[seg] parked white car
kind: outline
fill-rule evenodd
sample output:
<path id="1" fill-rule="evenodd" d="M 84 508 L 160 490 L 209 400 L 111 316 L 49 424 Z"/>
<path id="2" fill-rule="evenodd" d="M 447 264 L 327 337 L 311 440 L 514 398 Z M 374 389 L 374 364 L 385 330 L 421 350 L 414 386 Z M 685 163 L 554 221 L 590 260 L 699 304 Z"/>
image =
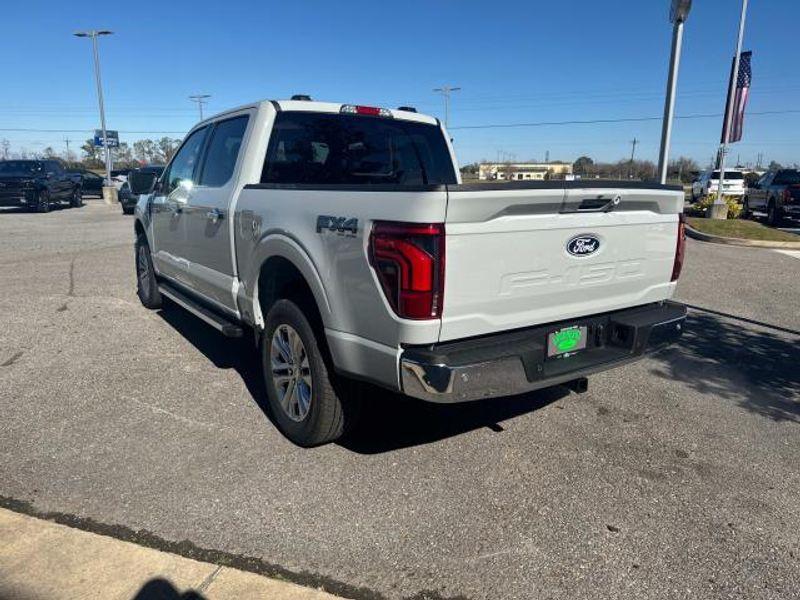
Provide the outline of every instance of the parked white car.
<path id="1" fill-rule="evenodd" d="M 505 396 L 560 384 L 585 391 L 587 375 L 633 361 L 680 338 L 686 307 L 671 301 L 684 256 L 683 188 L 635 182 L 561 181 L 462 184 L 448 135 L 438 119 L 402 109 L 293 100 L 255 102 L 210 118 L 193 127 L 155 185 L 130 182 L 141 196 L 135 210 L 137 292 L 144 306 L 157 309 L 165 296 L 229 337 L 251 334 L 257 342 L 270 410 L 283 433 L 297 444 L 309 446 L 337 439 L 352 425 L 359 398 L 349 380 L 362 380 L 430 402 L 455 402 Z"/>
<path id="2" fill-rule="evenodd" d="M 709 194 L 718 192 L 720 171 L 718 170 L 707 170 L 700 175 L 692 184 L 692 201 L 696 201 L 700 198 Z M 733 196 L 744 196 L 745 192 L 745 180 L 743 171 L 734 169 L 726 169 L 723 194 Z"/>

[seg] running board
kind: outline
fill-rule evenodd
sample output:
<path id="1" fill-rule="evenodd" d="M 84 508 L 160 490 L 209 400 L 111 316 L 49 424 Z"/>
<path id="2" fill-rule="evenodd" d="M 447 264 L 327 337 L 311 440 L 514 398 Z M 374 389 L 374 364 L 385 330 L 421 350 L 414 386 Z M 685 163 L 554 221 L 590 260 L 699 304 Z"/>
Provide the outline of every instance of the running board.
<path id="1" fill-rule="evenodd" d="M 163 282 L 158 285 L 158 289 L 160 293 L 196 316 L 222 333 L 224 336 L 234 338 L 242 337 L 243 333 L 243 328 L 239 325 L 229 320 L 208 308 L 200 304 L 175 288 Z"/>

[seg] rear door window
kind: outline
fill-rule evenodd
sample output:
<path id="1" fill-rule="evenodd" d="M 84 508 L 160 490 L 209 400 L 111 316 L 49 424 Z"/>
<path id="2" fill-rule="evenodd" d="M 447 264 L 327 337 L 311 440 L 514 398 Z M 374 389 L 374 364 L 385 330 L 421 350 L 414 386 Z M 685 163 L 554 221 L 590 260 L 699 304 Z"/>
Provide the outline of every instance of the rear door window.
<path id="1" fill-rule="evenodd" d="M 205 160 L 199 180 L 199 185 L 214 187 L 221 187 L 229 181 L 233 173 L 249 118 L 247 115 L 218 122 L 215 126 L 209 142 Z"/>
<path id="2" fill-rule="evenodd" d="M 389 118 L 355 115 L 301 112 L 282 112 L 277 115 L 273 129 L 262 175 L 262 183 L 289 184 L 354 185 L 365 184 L 421 185 L 455 183 L 456 179 L 451 157 L 441 129 L 435 125 Z"/>

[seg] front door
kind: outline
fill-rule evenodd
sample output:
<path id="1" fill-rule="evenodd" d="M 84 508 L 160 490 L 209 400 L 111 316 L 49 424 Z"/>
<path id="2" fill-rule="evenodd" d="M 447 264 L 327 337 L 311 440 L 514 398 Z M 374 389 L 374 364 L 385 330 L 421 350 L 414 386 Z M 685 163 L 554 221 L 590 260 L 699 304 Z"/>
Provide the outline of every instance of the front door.
<path id="1" fill-rule="evenodd" d="M 235 171 L 249 119 L 247 113 L 214 123 L 208 137 L 206 148 L 192 192 L 184 211 L 186 237 L 183 256 L 188 262 L 188 285 L 200 295 L 219 307 L 236 312 L 236 303 L 233 286 L 235 277 L 231 239 L 232 229 L 230 203 L 236 192 L 236 180 Z"/>
<path id="2" fill-rule="evenodd" d="M 192 194 L 199 163 L 209 128 L 206 126 L 191 133 L 185 140 L 164 172 L 154 192 L 152 201 L 153 241 L 152 258 L 159 273 L 186 285 L 190 284 L 186 255 L 186 216 L 185 211 Z"/>

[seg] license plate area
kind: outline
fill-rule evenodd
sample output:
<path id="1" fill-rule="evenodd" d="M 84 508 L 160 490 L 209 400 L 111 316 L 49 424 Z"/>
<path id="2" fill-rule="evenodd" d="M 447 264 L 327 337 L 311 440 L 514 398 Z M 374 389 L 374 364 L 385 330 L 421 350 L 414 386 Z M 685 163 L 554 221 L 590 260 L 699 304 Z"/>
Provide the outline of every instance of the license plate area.
<path id="1" fill-rule="evenodd" d="M 547 335 L 547 358 L 566 358 L 585 349 L 587 345 L 587 337 L 588 331 L 586 326 L 575 325 L 567 327 L 551 332 Z"/>

